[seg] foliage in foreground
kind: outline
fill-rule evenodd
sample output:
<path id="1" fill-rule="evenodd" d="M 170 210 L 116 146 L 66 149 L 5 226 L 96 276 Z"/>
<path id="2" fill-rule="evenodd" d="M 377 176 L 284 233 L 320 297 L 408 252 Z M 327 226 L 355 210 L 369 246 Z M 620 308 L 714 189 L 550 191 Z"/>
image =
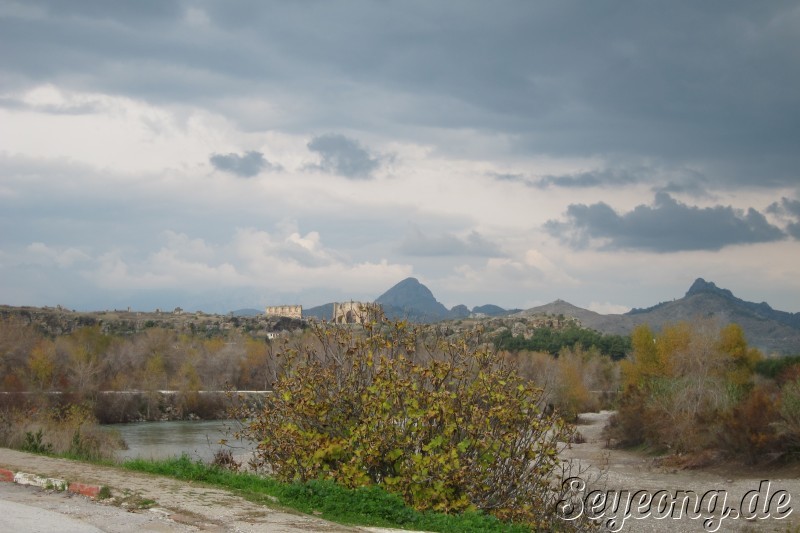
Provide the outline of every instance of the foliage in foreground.
<path id="1" fill-rule="evenodd" d="M 285 346 L 276 352 L 283 360 L 282 371 L 263 409 L 253 412 L 245 409 L 235 414 L 246 423 L 242 435 L 258 443 L 259 460 L 280 480 L 301 483 L 320 478 L 352 488 L 378 485 L 399 496 L 414 509 L 448 512 L 483 511 L 501 519 L 527 523 L 539 529 L 565 526 L 555 515 L 555 505 L 561 495 L 552 487 L 560 487 L 559 443 L 569 442 L 574 430 L 556 413 L 542 410 L 542 391 L 520 377 L 477 333 L 448 338 L 434 328 L 422 329 L 386 320 L 366 324 L 362 329 L 324 325 L 316 328 L 317 344 L 298 347 Z"/>
<path id="2" fill-rule="evenodd" d="M 125 462 L 122 467 L 130 470 L 170 476 L 180 479 L 203 482 L 233 490 L 252 501 L 275 503 L 307 513 L 320 513 L 321 517 L 341 523 L 360 525 L 403 528 L 442 532 L 520 532 L 529 531 L 528 527 L 503 523 L 490 515 L 474 512 L 453 515 L 431 512 L 419 512 L 405 505 L 400 497 L 375 486 L 350 489 L 338 485 L 331 481 L 311 480 L 306 482 L 282 483 L 272 478 L 248 473 L 236 473 L 184 457 L 155 461 L 137 459 Z"/>

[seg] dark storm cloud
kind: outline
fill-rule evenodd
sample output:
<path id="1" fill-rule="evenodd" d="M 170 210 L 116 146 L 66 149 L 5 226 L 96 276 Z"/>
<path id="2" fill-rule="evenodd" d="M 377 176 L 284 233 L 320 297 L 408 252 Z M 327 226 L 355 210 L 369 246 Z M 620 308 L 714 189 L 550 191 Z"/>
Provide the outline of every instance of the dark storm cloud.
<path id="1" fill-rule="evenodd" d="M 266 2 L 236 1 L 68 2 L 32 0 L 5 10 L 0 22 L 0 89 L 21 89 L 46 82 L 69 88 L 109 92 L 157 102 L 201 105 L 224 112 L 249 128 L 263 126 L 265 119 L 250 108 L 229 106 L 237 98 L 264 98 L 292 112 L 281 118 L 279 127 L 296 132 L 328 130 L 368 130 L 421 142 L 438 139 L 432 132 L 449 129 L 509 135 L 516 152 L 562 156 L 643 156 L 663 160 L 699 160 L 716 170 L 709 177 L 720 184 L 780 186 L 798 182 L 800 131 L 800 36 L 796 1 L 679 1 L 666 4 L 562 0 L 492 3 L 464 0 L 457 5 L 420 0 L 400 3 L 372 2 Z M 444 152 L 464 150 L 454 139 L 437 147 Z M 580 187 L 591 176 L 574 176 L 561 184 Z"/>
<path id="2" fill-rule="evenodd" d="M 213 154 L 209 159 L 210 162 L 216 169 L 234 174 L 241 177 L 253 177 L 263 170 L 272 171 L 281 170 L 282 167 L 271 163 L 264 158 L 263 154 L 257 151 L 249 151 L 241 155 L 235 153 L 223 154 Z"/>
<path id="3" fill-rule="evenodd" d="M 372 172 L 380 166 L 380 158 L 374 157 L 356 141 L 339 134 L 328 134 L 315 137 L 307 144 L 308 149 L 322 157 L 319 165 L 311 166 L 326 172 L 335 174 L 354 179 L 368 179 L 372 177 Z"/>
<path id="4" fill-rule="evenodd" d="M 708 180 L 700 179 L 692 181 L 671 181 L 662 186 L 657 186 L 653 187 L 654 192 L 675 193 L 690 195 L 695 198 L 707 198 L 711 197 L 706 185 Z"/>
<path id="5" fill-rule="evenodd" d="M 584 188 L 595 187 L 628 185 L 642 180 L 642 178 L 626 171 L 604 170 L 583 172 L 566 175 L 548 175 L 533 181 L 531 185 L 540 188 L 556 187 L 569 188 Z"/>
<path id="6" fill-rule="evenodd" d="M 652 180 L 651 176 L 656 173 L 656 169 L 643 167 L 634 169 L 624 168 L 606 168 L 560 175 L 546 175 L 539 177 L 527 177 L 520 174 L 510 174 L 488 173 L 491 177 L 498 181 L 517 183 L 530 187 L 539 189 L 558 188 L 570 188 L 574 189 L 612 187 L 621 187 Z"/>
<path id="7" fill-rule="evenodd" d="M 433 237 L 423 234 L 419 229 L 415 229 L 412 234 L 407 236 L 399 248 L 400 253 L 410 256 L 427 257 L 455 256 L 492 257 L 501 257 L 505 255 L 495 244 L 487 240 L 474 230 L 465 239 L 448 233 Z"/>
<path id="8" fill-rule="evenodd" d="M 743 213 L 729 206 L 719 206 L 704 208 L 687 205 L 677 201 L 666 193 L 662 192 L 656 194 L 653 206 L 640 205 L 628 213 L 620 214 L 603 202 L 592 205 L 573 204 L 568 207 L 565 222 L 550 220 L 545 225 L 546 231 L 577 248 L 586 248 L 593 239 L 603 241 L 601 248 L 611 250 L 623 249 L 662 252 L 672 252 L 692 250 L 717 250 L 730 245 L 777 241 L 787 237 L 782 230 L 768 222 L 762 213 L 752 208 Z"/>

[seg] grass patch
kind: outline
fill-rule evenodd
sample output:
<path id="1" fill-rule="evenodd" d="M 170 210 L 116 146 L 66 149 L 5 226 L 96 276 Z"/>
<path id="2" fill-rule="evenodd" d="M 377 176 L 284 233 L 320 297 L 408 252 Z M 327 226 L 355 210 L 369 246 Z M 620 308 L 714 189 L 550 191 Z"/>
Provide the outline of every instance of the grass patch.
<path id="1" fill-rule="evenodd" d="M 138 459 L 126 461 L 122 465 L 124 469 L 173 477 L 179 479 L 203 482 L 235 491 L 249 500 L 261 503 L 277 503 L 288 508 L 315 515 L 341 524 L 387 527 L 449 533 L 464 532 L 529 532 L 529 527 L 505 523 L 487 514 L 475 512 L 452 515 L 429 512 L 420 512 L 406 506 L 400 497 L 389 493 L 378 487 L 366 487 L 355 489 L 348 489 L 329 481 L 311 481 L 304 483 L 282 483 L 270 478 L 248 473 L 236 473 L 193 460 L 185 455 L 179 458 L 155 461 Z"/>

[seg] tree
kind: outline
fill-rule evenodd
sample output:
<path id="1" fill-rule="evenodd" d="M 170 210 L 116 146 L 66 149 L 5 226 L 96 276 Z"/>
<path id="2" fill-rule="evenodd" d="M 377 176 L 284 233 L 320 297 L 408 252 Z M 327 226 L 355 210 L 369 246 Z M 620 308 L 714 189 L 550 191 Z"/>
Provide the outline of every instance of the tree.
<path id="1" fill-rule="evenodd" d="M 676 451 L 695 451 L 722 443 L 733 443 L 735 439 L 728 438 L 725 434 L 736 430 L 735 425 L 728 422 L 735 412 L 754 413 L 753 407 L 763 403 L 763 398 L 753 399 L 746 409 L 736 410 L 739 403 L 746 400 L 752 385 L 754 368 L 761 356 L 758 351 L 748 347 L 741 329 L 738 325 L 732 324 L 721 329 L 713 322 L 700 320 L 690 323 L 682 322 L 666 326 L 656 335 L 646 326 L 641 326 L 632 333 L 633 354 L 622 365 L 625 388 L 620 399 L 620 408 L 610 428 L 610 435 L 627 444 L 645 443 L 657 447 L 667 447 Z"/>
<path id="2" fill-rule="evenodd" d="M 78 329 L 68 336 L 64 345 L 70 362 L 70 374 L 72 387 L 80 394 L 85 394 L 98 390 L 98 377 L 104 357 L 113 340 L 110 336 L 103 334 L 99 326 L 87 326 Z"/>
<path id="3" fill-rule="evenodd" d="M 46 339 L 42 339 L 33 347 L 30 353 L 28 364 L 30 375 L 35 387 L 41 391 L 53 389 L 56 370 L 56 355 L 55 344 L 51 341 Z"/>
<path id="4" fill-rule="evenodd" d="M 559 443 L 568 442 L 575 429 L 555 414 L 542 410 L 542 391 L 520 376 L 475 332 L 451 338 L 435 328 L 421 329 L 402 322 L 379 321 L 358 327 L 323 325 L 315 329 L 315 342 L 294 349 L 286 342 L 275 356 L 287 360 L 263 409 L 238 411 L 238 418 L 247 420 L 243 435 L 257 443 L 259 457 L 279 479 L 301 481 L 325 477 L 350 487 L 378 485 L 397 493 L 415 508 L 453 512 L 472 508 L 547 529 L 557 522 L 552 512 L 561 495 L 552 490 L 560 470 Z"/>

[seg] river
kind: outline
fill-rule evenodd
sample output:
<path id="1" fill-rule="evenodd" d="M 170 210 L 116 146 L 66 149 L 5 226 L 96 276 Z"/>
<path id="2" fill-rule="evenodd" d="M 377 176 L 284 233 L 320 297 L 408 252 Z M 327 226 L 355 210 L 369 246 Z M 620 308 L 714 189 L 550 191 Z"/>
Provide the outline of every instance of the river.
<path id="1" fill-rule="evenodd" d="M 215 420 L 213 421 L 181 421 L 145 422 L 122 424 L 112 424 L 104 426 L 109 429 L 116 430 L 127 445 L 129 449 L 117 451 L 116 458 L 120 460 L 136 458 L 151 459 L 163 459 L 186 454 L 192 458 L 210 462 L 217 451 L 225 446 L 220 444 L 220 439 L 227 439 L 229 448 L 238 461 L 246 461 L 254 447 L 248 443 L 236 442 L 232 435 L 232 430 L 237 427 L 235 421 L 227 420 Z"/>

